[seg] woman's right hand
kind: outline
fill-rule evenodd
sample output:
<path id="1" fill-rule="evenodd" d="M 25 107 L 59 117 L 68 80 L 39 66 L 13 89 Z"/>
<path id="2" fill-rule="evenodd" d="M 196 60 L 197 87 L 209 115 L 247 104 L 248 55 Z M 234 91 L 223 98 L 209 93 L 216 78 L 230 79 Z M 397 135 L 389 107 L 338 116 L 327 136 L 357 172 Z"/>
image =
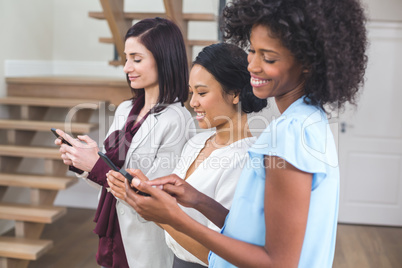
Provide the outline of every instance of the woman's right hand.
<path id="1" fill-rule="evenodd" d="M 157 186 L 176 198 L 177 202 L 183 206 L 188 207 L 195 208 L 199 202 L 202 194 L 192 186 L 184 180 L 179 177 L 175 174 L 172 174 L 153 180 L 146 182 L 152 186 Z"/>
<path id="2" fill-rule="evenodd" d="M 56 132 L 72 145 L 72 146 L 67 145 L 62 143 L 58 137 L 55 141 L 55 144 L 60 146 L 59 150 L 61 154 L 64 164 L 73 166 L 84 171 L 90 172 L 98 160 L 100 155 L 97 154 L 99 150 L 97 143 L 86 135 L 82 136 L 78 136 L 78 140 L 73 138 L 61 130 L 57 128 Z"/>
<path id="3" fill-rule="evenodd" d="M 127 179 L 125 182 L 125 190 L 126 192 L 124 200 L 127 204 L 134 208 L 141 217 L 149 221 L 153 221 L 160 224 L 166 224 L 170 225 L 174 228 L 177 228 L 178 221 L 179 221 L 189 216 L 178 206 L 176 199 L 169 194 L 158 188 L 161 187 L 153 187 L 148 184 L 141 171 L 139 174 L 137 170 L 127 169 L 127 171 L 134 177 L 130 185 Z M 145 196 L 137 194 L 133 189 L 133 187 L 141 191 L 149 194 L 151 196 Z"/>
<path id="4" fill-rule="evenodd" d="M 152 198 L 154 201 L 164 196 L 163 194 L 168 193 L 168 196 L 174 197 L 178 203 L 185 207 L 194 208 L 200 212 L 216 225 L 222 229 L 226 217 L 229 211 L 218 202 L 215 200 L 197 190 L 187 182 L 179 177 L 175 174 L 173 174 L 149 181 L 140 170 L 127 170 L 135 179 L 132 180 L 132 186 L 137 188 L 141 191 L 143 187 L 147 189 L 146 193 L 151 194 Z M 152 208 L 145 198 L 140 198 L 128 191 L 126 186 L 126 194 L 127 199 L 131 199 L 135 203 L 130 204 L 146 219 L 145 217 L 149 217 L 149 220 L 155 220 L 161 223 L 167 223 L 163 221 L 168 219 L 161 215 L 157 215 L 154 211 L 155 207 L 162 206 L 162 204 L 154 204 Z M 162 193 L 156 191 L 155 188 L 162 189 Z M 168 208 L 173 210 L 175 206 L 171 204 L 172 205 Z M 164 197 L 166 201 L 162 202 L 170 202 L 168 198 Z M 171 212 L 174 216 L 177 212 Z M 140 184 L 141 188 L 135 187 Z M 152 196 L 153 194 L 157 194 L 157 196 Z M 141 201 L 141 205 L 137 203 Z M 152 192 L 149 191 L 150 188 Z"/>
<path id="5" fill-rule="evenodd" d="M 54 144 L 60 146 L 59 151 L 61 153 L 61 157 L 63 161 L 64 164 L 71 166 L 73 165 L 72 162 L 72 160 L 67 156 L 67 152 L 64 146 L 63 145 L 62 147 L 63 143 L 61 138 L 56 138 L 54 142 Z M 55 131 L 62 137 L 67 135 L 62 130 L 58 129 Z"/>

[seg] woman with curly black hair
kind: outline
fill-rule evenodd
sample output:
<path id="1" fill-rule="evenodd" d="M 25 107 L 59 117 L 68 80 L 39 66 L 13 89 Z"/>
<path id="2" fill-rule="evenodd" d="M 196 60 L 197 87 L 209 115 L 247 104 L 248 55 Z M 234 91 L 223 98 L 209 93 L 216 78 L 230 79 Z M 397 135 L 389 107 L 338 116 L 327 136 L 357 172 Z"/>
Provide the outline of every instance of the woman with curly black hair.
<path id="1" fill-rule="evenodd" d="M 136 178 L 131 184 L 140 190 L 150 193 L 150 198 L 137 195 L 126 185 L 127 201 L 146 219 L 168 224 L 195 239 L 212 251 L 209 258 L 209 267 L 298 267 L 319 268 L 332 267 L 335 247 L 339 198 L 339 172 L 335 142 L 329 127 L 327 116 L 330 110 L 343 107 L 346 102 L 355 103 L 356 94 L 362 84 L 367 61 L 365 50 L 367 45 L 364 13 L 359 0 L 234 0 L 224 10 L 224 37 L 243 47 L 249 47 L 248 64 L 254 94 L 261 99 L 273 96 L 282 115 L 271 123 L 249 150 L 249 161 L 240 176 L 230 213 L 212 200 L 192 189 L 183 181 L 164 178 L 145 183 Z M 207 229 L 190 218 L 178 208 L 177 202 L 197 209 L 217 225 L 222 227 L 220 234 Z M 150 185 L 160 185 L 156 189 Z"/>

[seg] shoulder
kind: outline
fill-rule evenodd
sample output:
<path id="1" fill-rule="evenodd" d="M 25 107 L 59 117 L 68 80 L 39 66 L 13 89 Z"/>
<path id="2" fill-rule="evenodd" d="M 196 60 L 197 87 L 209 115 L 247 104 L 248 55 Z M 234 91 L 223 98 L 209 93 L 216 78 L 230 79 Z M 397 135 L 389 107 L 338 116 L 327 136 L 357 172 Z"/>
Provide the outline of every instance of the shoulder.
<path id="1" fill-rule="evenodd" d="M 240 140 L 230 146 L 235 147 L 233 146 L 234 144 L 237 149 L 237 150 L 246 151 L 257 141 L 257 137 L 253 136 L 252 137 L 248 137 Z"/>
<path id="2" fill-rule="evenodd" d="M 337 155 L 333 136 L 328 121 L 326 113 L 321 109 L 315 106 L 307 104 L 303 102 L 299 102 L 289 110 L 285 111 L 280 117 L 272 122 L 264 131 L 250 150 L 251 153 L 276 156 L 284 159 L 299 169 L 310 173 L 323 172 L 326 164 L 334 163 Z"/>
<path id="3" fill-rule="evenodd" d="M 250 147 L 254 144 L 257 139 L 256 137 L 248 137 L 243 139 L 242 139 L 235 142 L 222 149 L 222 154 L 231 155 L 229 156 L 234 156 L 235 154 L 240 155 L 246 155 Z"/>
<path id="4" fill-rule="evenodd" d="M 314 105 L 308 104 L 304 102 L 303 98 L 301 98 L 294 103 L 278 118 L 277 122 L 285 121 L 286 123 L 286 120 L 295 121 L 308 122 L 312 120 L 317 120 L 318 117 L 322 117 L 326 119 L 326 113 L 320 108 Z"/>
<path id="5" fill-rule="evenodd" d="M 119 104 L 117 108 L 115 113 L 118 114 L 127 113 L 125 112 L 130 112 L 131 109 L 133 105 L 132 100 L 126 100 Z"/>
<path id="6" fill-rule="evenodd" d="M 223 152 L 226 156 L 231 158 L 232 166 L 237 166 L 237 164 L 243 162 L 246 158 L 248 155 L 248 151 L 252 145 L 256 142 L 257 138 L 255 137 L 249 137 L 240 140 L 228 146 L 227 150 Z"/>
<path id="7" fill-rule="evenodd" d="M 315 106 L 309 105 L 304 103 L 296 107 L 290 112 L 283 115 L 280 119 L 275 121 L 274 125 L 277 129 L 279 135 L 282 131 L 286 133 L 290 131 L 295 135 L 304 135 L 306 134 L 320 136 L 323 130 L 325 130 L 328 123 L 327 115 L 323 110 Z"/>
<path id="8" fill-rule="evenodd" d="M 187 108 L 179 103 L 174 103 L 166 106 L 162 111 L 155 113 L 151 116 L 157 119 L 158 124 L 163 125 L 175 126 L 177 127 L 179 126 L 184 128 L 185 127 L 194 128 L 194 123 L 192 119 L 191 115 Z"/>
<path id="9" fill-rule="evenodd" d="M 179 103 L 175 103 L 167 106 L 162 111 L 150 114 L 146 120 L 149 123 L 154 124 L 160 136 L 170 137 L 168 139 L 180 139 L 184 137 L 186 142 L 189 138 L 194 136 L 195 132 L 195 125 L 190 113 L 187 108 L 183 106 Z"/>
<path id="10" fill-rule="evenodd" d="M 216 132 L 213 131 L 204 131 L 202 132 L 197 134 L 188 140 L 183 150 L 183 154 L 193 154 L 195 150 L 196 151 L 202 149 L 205 145 L 206 140 L 210 137 Z"/>
<path id="11" fill-rule="evenodd" d="M 199 133 L 198 133 L 189 140 L 189 142 L 200 142 L 205 143 L 205 141 L 215 133 L 215 131 L 209 130 L 205 131 L 203 131 Z"/>
<path id="12" fill-rule="evenodd" d="M 161 111 L 155 114 L 157 116 L 165 117 L 184 118 L 191 118 L 191 114 L 186 107 L 181 105 L 181 103 L 174 103 L 168 105 Z"/>
<path id="13" fill-rule="evenodd" d="M 263 143 L 266 144 L 268 140 L 270 145 L 275 146 L 282 143 L 289 143 L 290 140 L 297 140 L 304 139 L 307 137 L 313 137 L 320 138 L 326 132 L 328 125 L 328 121 L 326 113 L 318 107 L 304 103 L 303 99 L 299 99 L 296 103 L 294 103 L 279 117 L 270 123 L 260 136 L 256 143 L 257 144 Z"/>

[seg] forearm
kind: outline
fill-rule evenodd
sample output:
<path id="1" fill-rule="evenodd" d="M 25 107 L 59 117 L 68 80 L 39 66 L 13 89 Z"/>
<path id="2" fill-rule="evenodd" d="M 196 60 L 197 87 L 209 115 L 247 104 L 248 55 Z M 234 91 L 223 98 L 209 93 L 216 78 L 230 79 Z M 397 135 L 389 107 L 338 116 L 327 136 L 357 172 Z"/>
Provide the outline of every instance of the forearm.
<path id="1" fill-rule="evenodd" d="M 197 241 L 207 248 L 236 266 L 241 267 L 272 267 L 272 259 L 264 247 L 251 244 L 225 236 L 212 230 L 205 226 L 200 224 L 186 215 L 187 217 L 183 216 L 176 222 L 174 227 Z"/>
<path id="2" fill-rule="evenodd" d="M 200 260 L 205 263 L 208 264 L 208 259 L 209 249 L 208 249 L 198 242 L 192 238 L 178 231 L 169 225 L 165 224 L 157 224 L 163 229 L 168 232 L 171 237 L 184 248 Z"/>
<path id="3" fill-rule="evenodd" d="M 106 179 L 106 173 L 111 169 L 100 159 L 98 159 L 98 160 L 92 169 L 92 171 L 88 173 L 87 179 L 88 179 L 95 183 L 99 184 L 99 185 L 107 188 L 109 186 Z"/>
<path id="4" fill-rule="evenodd" d="M 208 196 L 204 194 L 201 194 L 199 200 L 195 206 L 194 208 L 200 212 L 218 227 L 221 228 L 223 227 L 225 220 L 226 217 L 229 211 L 223 206 L 218 202 Z"/>
<path id="5" fill-rule="evenodd" d="M 176 202 L 176 199 L 161 189 L 155 188 L 148 184 L 141 182 L 143 174 L 133 171 L 132 175 L 138 175 L 140 179 L 134 178 L 132 182 L 135 187 L 142 191 L 149 193 L 150 197 L 141 196 L 134 193 L 127 182 L 125 182 L 126 192 L 126 201 L 146 220 L 168 224 L 178 231 L 187 235 L 197 241 L 205 247 L 226 259 L 230 262 L 238 266 L 247 267 L 271 267 L 271 260 L 265 248 L 227 237 L 199 223 L 193 219 L 180 208 Z"/>

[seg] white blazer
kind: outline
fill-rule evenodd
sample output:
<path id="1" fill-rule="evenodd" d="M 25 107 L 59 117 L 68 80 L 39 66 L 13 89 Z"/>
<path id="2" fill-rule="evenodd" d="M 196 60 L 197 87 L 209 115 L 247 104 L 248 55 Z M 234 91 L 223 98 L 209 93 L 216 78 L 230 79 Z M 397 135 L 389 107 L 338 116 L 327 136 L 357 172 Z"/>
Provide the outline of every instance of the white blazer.
<path id="1" fill-rule="evenodd" d="M 195 126 L 193 120 L 189 111 L 179 103 L 175 103 L 169 105 L 160 112 L 149 114 L 133 138 L 126 156 L 124 167 L 127 168 L 140 169 L 151 180 L 166 175 L 171 174 L 179 160 L 183 147 L 190 138 L 195 135 Z M 158 268 L 162 268 L 171 267 L 173 262 L 173 253 L 166 245 L 164 231 L 153 222 L 146 221 L 130 206 L 118 198 L 116 207 L 123 243 L 129 266 L 135 268 L 147 267 Z M 132 107 L 132 101 L 125 101 L 117 108 L 113 122 L 108 132 L 107 137 L 114 131 L 123 128 Z"/>

